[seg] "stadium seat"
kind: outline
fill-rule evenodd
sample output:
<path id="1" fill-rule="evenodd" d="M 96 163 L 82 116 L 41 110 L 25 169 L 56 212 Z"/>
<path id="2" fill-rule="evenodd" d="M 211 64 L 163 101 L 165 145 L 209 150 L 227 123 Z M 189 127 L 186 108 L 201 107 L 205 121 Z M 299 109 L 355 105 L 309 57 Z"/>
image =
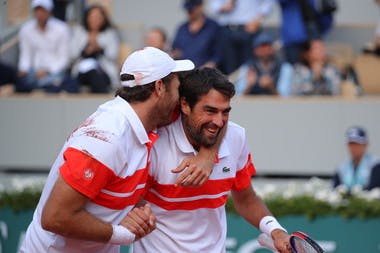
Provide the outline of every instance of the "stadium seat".
<path id="1" fill-rule="evenodd" d="M 380 95 L 380 58 L 373 55 L 367 54 L 363 54 L 358 56 L 357 56 L 354 62 L 354 66 L 358 75 L 359 80 L 363 90 L 363 94 L 368 95 Z"/>

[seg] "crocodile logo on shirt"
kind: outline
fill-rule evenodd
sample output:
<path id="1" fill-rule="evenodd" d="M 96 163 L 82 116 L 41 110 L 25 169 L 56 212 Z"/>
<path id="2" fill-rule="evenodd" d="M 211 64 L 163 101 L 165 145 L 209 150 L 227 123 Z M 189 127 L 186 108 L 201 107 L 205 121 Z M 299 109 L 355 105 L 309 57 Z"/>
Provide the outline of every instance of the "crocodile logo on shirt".
<path id="1" fill-rule="evenodd" d="M 224 172 L 222 173 L 226 173 L 230 171 L 230 168 L 228 167 L 223 167 L 222 171 Z"/>

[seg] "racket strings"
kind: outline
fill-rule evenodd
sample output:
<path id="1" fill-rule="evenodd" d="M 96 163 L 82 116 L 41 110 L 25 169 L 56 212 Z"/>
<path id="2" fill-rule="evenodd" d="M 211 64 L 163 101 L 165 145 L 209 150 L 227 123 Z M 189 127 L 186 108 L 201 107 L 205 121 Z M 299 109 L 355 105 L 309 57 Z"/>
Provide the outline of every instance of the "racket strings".
<path id="1" fill-rule="evenodd" d="M 293 238 L 293 243 L 291 243 L 293 248 L 294 251 L 295 249 L 295 253 L 316 253 L 320 252 L 316 250 L 311 244 L 304 240 L 300 238 Z"/>

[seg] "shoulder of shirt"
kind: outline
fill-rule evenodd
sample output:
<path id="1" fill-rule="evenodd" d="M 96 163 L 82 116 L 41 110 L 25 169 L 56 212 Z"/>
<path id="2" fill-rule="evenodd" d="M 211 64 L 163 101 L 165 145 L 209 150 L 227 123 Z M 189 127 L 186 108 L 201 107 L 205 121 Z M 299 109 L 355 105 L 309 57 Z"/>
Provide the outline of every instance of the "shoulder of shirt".
<path id="1" fill-rule="evenodd" d="M 228 122 L 228 127 L 226 132 L 225 137 L 227 140 L 237 141 L 239 140 L 244 141 L 246 137 L 246 129 L 236 123 L 231 121 Z"/>
<path id="2" fill-rule="evenodd" d="M 206 16 L 206 23 L 207 21 L 210 25 L 211 24 L 216 27 L 220 27 L 219 23 L 215 20 L 213 18 L 209 17 Z"/>
<path id="3" fill-rule="evenodd" d="M 234 129 L 234 131 L 240 131 L 245 132 L 245 128 L 236 123 L 232 121 L 228 121 L 228 128 Z"/>
<path id="4" fill-rule="evenodd" d="M 50 23 L 56 27 L 60 27 L 58 28 L 65 30 L 70 30 L 70 26 L 66 23 L 65 22 L 58 19 L 54 17 L 50 17 L 49 19 L 49 23 Z"/>
<path id="5" fill-rule="evenodd" d="M 20 33 L 22 33 L 29 30 L 30 29 L 36 24 L 36 20 L 35 19 L 31 19 L 27 21 L 21 26 L 20 31 Z"/>
<path id="6" fill-rule="evenodd" d="M 95 123 L 96 125 L 99 129 L 109 133 L 112 133 L 113 137 L 117 138 L 123 135 L 127 131 L 131 128 L 130 124 L 128 120 L 124 114 L 120 111 L 116 109 L 113 108 L 111 109 L 103 107 L 109 102 L 106 102 L 98 108 L 98 109 L 95 113 Z"/>

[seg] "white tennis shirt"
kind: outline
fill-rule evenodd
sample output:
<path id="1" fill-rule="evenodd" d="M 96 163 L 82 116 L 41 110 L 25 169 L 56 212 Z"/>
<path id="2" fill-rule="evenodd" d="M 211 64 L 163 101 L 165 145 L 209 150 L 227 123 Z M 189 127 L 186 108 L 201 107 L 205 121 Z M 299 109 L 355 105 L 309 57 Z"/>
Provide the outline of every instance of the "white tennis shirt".
<path id="1" fill-rule="evenodd" d="M 63 177 L 66 182 L 79 192 L 85 195 L 91 200 L 85 207 L 88 212 L 102 220 L 117 225 L 126 215 L 136 203 L 140 195 L 144 192 L 148 173 L 149 158 L 148 154 L 152 143 L 157 138 L 157 134 L 153 133 L 148 136 L 138 116 L 129 104 L 123 98 L 118 97 L 104 104 L 70 135 L 51 169 L 39 203 L 34 214 L 32 222 L 28 228 L 25 239 L 21 248 L 21 252 L 30 253 L 39 253 L 43 252 L 56 253 L 60 252 L 71 253 L 119 253 L 120 246 L 88 241 L 69 239 L 42 229 L 41 224 L 41 215 L 43 207 L 59 174 Z"/>
<path id="2" fill-rule="evenodd" d="M 256 172 L 246 143 L 245 130 L 237 124 L 229 122 L 225 137 L 221 145 L 213 171 L 209 179 L 203 186 L 194 188 L 178 187 L 173 185 L 179 175 L 171 172 L 185 157 L 193 156 L 196 152 L 185 136 L 180 117 L 174 123 L 158 130 L 160 137 L 153 147 L 151 165 L 149 172 L 149 188 L 145 199 L 151 203 L 153 211 L 157 218 L 157 229 L 148 235 L 133 244 L 134 253 L 151 252 L 177 252 L 218 253 L 225 252 L 225 244 L 227 231 L 226 224 L 225 204 L 230 190 L 238 191 L 247 188 L 251 183 L 251 176 Z"/>
<path id="3" fill-rule="evenodd" d="M 70 51 L 69 47 L 70 39 L 70 29 L 67 24 L 51 16 L 48 20 L 45 31 L 40 30 L 35 19 L 33 19 L 25 23 L 20 30 L 19 34 L 20 48 L 20 54 L 18 66 L 20 71 L 28 72 L 32 70 L 37 71 L 42 70 L 46 70 L 52 74 L 55 74 L 65 70 L 68 66 L 70 61 Z"/>

